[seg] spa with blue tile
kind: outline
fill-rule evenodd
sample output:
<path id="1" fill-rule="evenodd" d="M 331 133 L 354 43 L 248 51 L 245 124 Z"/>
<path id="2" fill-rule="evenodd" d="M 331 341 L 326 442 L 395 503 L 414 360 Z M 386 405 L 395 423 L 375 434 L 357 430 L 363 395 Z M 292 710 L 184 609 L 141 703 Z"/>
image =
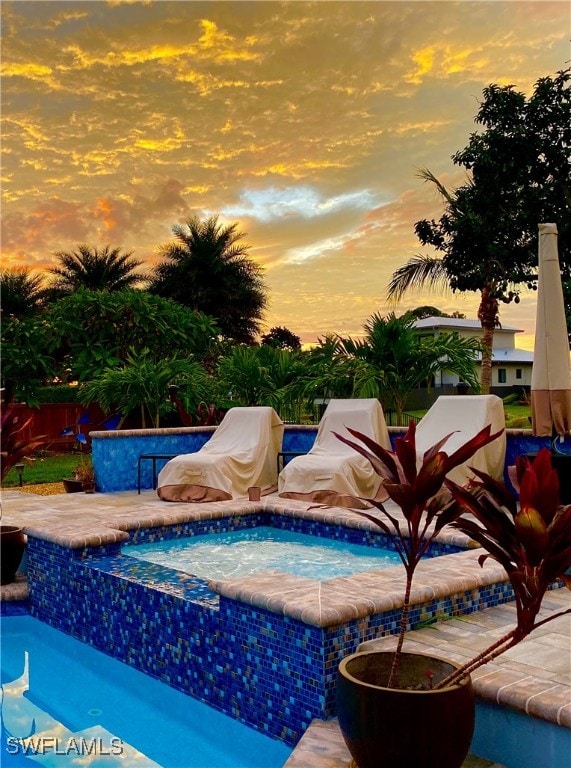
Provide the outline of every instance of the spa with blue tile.
<path id="1" fill-rule="evenodd" d="M 314 718 L 327 718 L 335 713 L 334 694 L 336 668 L 342 656 L 355 650 L 361 642 L 396 633 L 400 614 L 403 575 L 401 566 L 320 582 L 288 574 L 268 573 L 216 582 L 127 556 L 131 544 L 259 526 L 284 527 L 313 535 L 385 547 L 387 538 L 367 520 L 347 510 L 307 509 L 285 506 L 274 498 L 261 504 L 247 504 L 241 509 L 201 513 L 199 520 L 187 504 L 181 513 L 190 519 L 173 524 L 117 521 L 98 546 L 78 540 L 66 545 L 29 532 L 28 567 L 31 615 L 262 731 L 294 745 Z M 438 618 L 457 616 L 514 599 L 510 587 L 499 567 L 479 568 L 476 551 L 466 549 L 466 541 L 444 540 L 436 544 L 419 571 L 410 620 L 412 628 Z"/>

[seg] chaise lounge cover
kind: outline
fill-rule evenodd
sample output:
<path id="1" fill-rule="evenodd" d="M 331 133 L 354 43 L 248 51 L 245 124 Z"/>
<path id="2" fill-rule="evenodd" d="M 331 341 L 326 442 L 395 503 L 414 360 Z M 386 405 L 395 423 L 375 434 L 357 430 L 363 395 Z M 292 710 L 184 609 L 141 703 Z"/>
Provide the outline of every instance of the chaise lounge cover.
<path id="1" fill-rule="evenodd" d="M 207 443 L 197 452 L 178 456 L 170 460 L 158 475 L 158 495 L 162 500 L 192 502 L 225 500 L 247 496 L 249 486 L 259 486 L 264 494 L 275 490 L 277 482 L 277 455 L 281 448 L 284 426 L 277 413 L 270 407 L 235 407 L 228 412 Z"/>
<path id="2" fill-rule="evenodd" d="M 454 432 L 441 449 L 448 454 L 452 453 L 473 437 L 489 423 L 492 427 L 492 434 L 505 428 L 505 417 L 502 399 L 494 395 L 460 395 L 456 396 L 440 396 L 416 427 L 416 448 L 419 463 L 425 451 L 449 433 Z M 478 450 L 471 459 L 448 473 L 448 478 L 463 486 L 474 474 L 469 471 L 470 466 L 485 472 L 498 480 L 503 478 L 506 449 L 506 436 L 505 432 L 491 443 Z"/>
<path id="3" fill-rule="evenodd" d="M 315 442 L 308 454 L 292 459 L 279 474 L 278 489 L 280 497 L 297 499 L 353 508 L 371 507 L 367 502 L 359 502 L 355 497 L 375 498 L 382 479 L 374 472 L 369 461 L 336 437 L 333 431 L 350 439 L 355 439 L 345 428 L 350 427 L 363 433 L 390 450 L 390 440 L 381 404 L 375 399 L 339 399 L 330 401 L 320 422 Z"/>

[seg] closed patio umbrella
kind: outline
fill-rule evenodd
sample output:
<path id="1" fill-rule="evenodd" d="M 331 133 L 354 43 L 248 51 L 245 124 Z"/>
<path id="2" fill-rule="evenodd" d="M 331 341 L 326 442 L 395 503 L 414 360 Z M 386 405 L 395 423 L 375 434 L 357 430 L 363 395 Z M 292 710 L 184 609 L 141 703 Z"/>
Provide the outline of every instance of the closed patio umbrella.
<path id="1" fill-rule="evenodd" d="M 557 235 L 557 225 L 552 223 L 539 224 L 539 245 L 538 250 L 539 262 L 535 340 L 531 385 L 532 430 L 535 436 L 561 436 L 571 433 L 571 376 L 569 364 L 569 343 L 566 324 L 561 277 L 558 255 Z"/>

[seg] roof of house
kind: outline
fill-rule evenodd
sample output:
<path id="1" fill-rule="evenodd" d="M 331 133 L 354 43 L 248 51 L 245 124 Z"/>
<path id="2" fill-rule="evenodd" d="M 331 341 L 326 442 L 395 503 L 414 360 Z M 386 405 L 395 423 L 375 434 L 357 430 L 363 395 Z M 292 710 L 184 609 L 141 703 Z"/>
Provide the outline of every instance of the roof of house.
<path id="1" fill-rule="evenodd" d="M 534 354 L 532 351 L 513 348 L 494 348 L 492 352 L 492 362 L 497 364 L 506 363 L 533 363 Z"/>
<path id="2" fill-rule="evenodd" d="M 414 326 L 417 329 L 438 329 L 442 328 L 451 329 L 481 330 L 482 326 L 480 321 L 476 319 L 467 319 L 430 316 L 432 317 L 425 318 L 415 321 Z M 517 333 L 522 332 L 522 329 L 503 325 L 496 330 Z"/>

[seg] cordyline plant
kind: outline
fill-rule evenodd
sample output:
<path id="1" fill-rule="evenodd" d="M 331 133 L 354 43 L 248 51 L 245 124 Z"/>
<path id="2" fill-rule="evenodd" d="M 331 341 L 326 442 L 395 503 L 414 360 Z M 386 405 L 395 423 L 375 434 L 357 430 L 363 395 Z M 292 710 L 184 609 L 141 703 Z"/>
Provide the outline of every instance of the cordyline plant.
<path id="1" fill-rule="evenodd" d="M 20 424 L 20 418 L 16 410 L 10 406 L 2 406 L 0 421 L 1 427 L 0 433 L 1 447 L 1 479 L 3 480 L 10 469 L 27 457 L 28 453 L 43 444 L 45 435 L 28 439 L 23 436 L 26 429 L 32 421 L 31 415 Z"/>
<path id="2" fill-rule="evenodd" d="M 387 450 L 367 436 L 350 428 L 346 428 L 362 445 L 337 434 L 338 438 L 368 459 L 376 473 L 381 477 L 386 494 L 401 508 L 405 523 L 403 527 L 379 500 L 368 500 L 383 514 L 384 520 L 363 512 L 359 512 L 391 537 L 405 569 L 406 581 L 398 639 L 386 687 L 398 688 L 398 672 L 408 620 L 412 582 L 417 565 L 444 526 L 451 525 L 479 543 L 489 553 L 478 558 L 481 566 L 489 556 L 503 565 L 513 586 L 517 608 L 517 626 L 503 638 L 434 687 L 441 688 L 452 684 L 519 642 L 535 628 L 570 611 L 563 611 L 537 623 L 536 618 L 544 595 L 551 583 L 560 578 L 570 587 L 571 581 L 564 573 L 571 565 L 571 506 L 564 508 L 559 505 L 559 484 L 556 472 L 551 467 L 549 450 L 540 451 L 534 464 L 523 458 L 518 459 L 517 470 L 520 487 L 520 511 L 515 497 L 504 484 L 484 473 L 471 468 L 478 480 L 471 481 L 468 487 L 461 487 L 445 478 L 451 470 L 470 460 L 477 451 L 501 435 L 503 430 L 492 434 L 489 425 L 450 455 L 441 449 L 453 433 L 446 436 L 425 452 L 419 468 L 417 464 L 415 424 L 411 422 L 405 436 L 396 439 L 394 452 Z"/>

